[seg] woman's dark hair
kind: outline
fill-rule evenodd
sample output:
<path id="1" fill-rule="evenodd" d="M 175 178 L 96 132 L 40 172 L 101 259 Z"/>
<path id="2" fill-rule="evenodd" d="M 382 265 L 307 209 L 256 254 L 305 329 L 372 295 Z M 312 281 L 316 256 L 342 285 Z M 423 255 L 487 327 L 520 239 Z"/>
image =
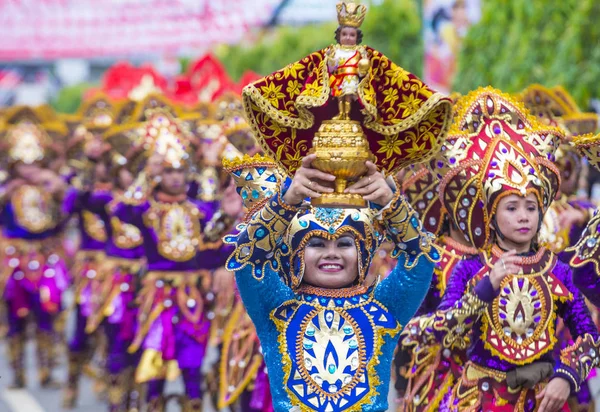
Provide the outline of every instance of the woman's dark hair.
<path id="1" fill-rule="evenodd" d="M 335 34 L 335 39 L 338 44 L 341 44 L 340 40 L 341 34 L 342 29 L 351 26 L 340 26 L 336 29 Z M 357 45 L 362 43 L 363 37 L 363 33 L 361 29 L 355 28 L 357 31 Z M 355 27 L 350 27 L 353 28 Z"/>

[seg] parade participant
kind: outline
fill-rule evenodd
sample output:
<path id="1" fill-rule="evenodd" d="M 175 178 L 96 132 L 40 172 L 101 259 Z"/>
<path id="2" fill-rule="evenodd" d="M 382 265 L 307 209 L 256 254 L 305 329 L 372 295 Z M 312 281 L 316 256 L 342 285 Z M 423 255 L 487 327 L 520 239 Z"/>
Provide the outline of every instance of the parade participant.
<path id="1" fill-rule="evenodd" d="M 141 399 L 140 388 L 135 384 L 134 373 L 139 357 L 137 353 L 130 354 L 127 350 L 134 336 L 137 311 L 135 303 L 136 291 L 139 284 L 139 277 L 144 266 L 141 231 L 136 227 L 123 222 L 114 215 L 114 209 L 123 199 L 125 191 L 133 183 L 133 177 L 129 171 L 113 160 L 118 154 L 106 162 L 111 165 L 114 187 L 109 191 L 97 191 L 90 197 L 90 207 L 95 211 L 107 213 L 107 224 L 109 235 L 105 250 L 105 259 L 100 268 L 103 274 L 95 288 L 97 294 L 93 304 L 93 311 L 86 321 L 86 333 L 93 333 L 100 327 L 105 335 L 107 344 L 106 365 L 109 411 L 119 412 L 123 410 L 140 410 Z"/>
<path id="2" fill-rule="evenodd" d="M 32 109 L 22 108 L 13 112 L 14 119 L 19 118 L 12 124 L 6 124 L 0 132 L 0 140 L 3 147 L 0 153 L 3 169 L 8 171 L 9 179 L 4 186 L 2 214 L 4 245 L 4 263 L 0 277 L 4 281 L 3 300 L 7 307 L 9 329 L 8 334 L 11 366 L 14 373 L 13 388 L 22 388 L 26 386 L 23 360 L 27 326 L 29 317 L 35 318 L 39 375 L 40 384 L 44 387 L 54 386 L 52 372 L 55 362 L 54 346 L 58 341 L 53 324 L 62 309 L 61 298 L 69 283 L 66 266 L 61 256 L 62 249 L 60 236 L 63 225 L 69 213 L 64 207 L 63 200 L 66 184 L 58 175 L 48 168 L 50 161 L 58 155 L 62 149 L 58 144 L 67 131 L 63 123 L 42 123 Z"/>
<path id="3" fill-rule="evenodd" d="M 457 227 L 448 217 L 438 195 L 439 177 L 429 168 L 422 166 L 409 175 L 403 183 L 403 192 L 422 220 L 425 229 L 438 236 L 435 242 L 441 250 L 441 260 L 436 264 L 430 288 L 416 315 L 428 314 L 436 310 L 441 301 L 453 270 L 461 260 L 477 255 L 478 251 L 468 243 Z M 411 334 L 401 341 L 396 355 L 395 364 L 397 375 L 396 388 L 402 400 L 402 410 L 413 411 L 437 411 L 443 397 L 460 376 L 466 357 L 465 351 L 443 349 L 439 343 L 433 341 L 429 346 L 415 345 Z M 431 163 L 431 167 L 437 167 L 438 158 L 446 152 L 441 152 Z"/>
<path id="4" fill-rule="evenodd" d="M 139 388 L 134 386 L 133 369 L 137 362 L 137 358 L 126 351 L 134 334 L 136 311 L 134 302 L 138 281 L 137 277 L 143 265 L 141 259 L 143 255 L 141 234 L 138 228 L 119 221 L 112 213 L 112 209 L 122 198 L 125 191 L 133 182 L 132 174 L 124 167 L 126 160 L 117 150 L 125 151 L 129 145 L 115 147 L 111 144 L 109 128 L 100 137 L 87 142 L 84 148 L 84 152 L 94 165 L 95 173 L 90 177 L 92 189 L 79 194 L 86 212 L 101 216 L 107 239 L 103 248 L 103 258 L 95 269 L 95 276 L 90 278 L 87 285 L 93 296 L 87 303 L 89 311 L 81 326 L 83 335 L 98 335 L 98 327 L 102 325 L 101 331 L 106 337 L 106 379 L 108 386 L 109 411 L 140 410 L 140 400 Z M 78 377 L 81 373 L 81 362 L 70 362 L 68 387 L 65 396 L 65 406 L 74 406 Z"/>
<path id="5" fill-rule="evenodd" d="M 66 199 L 71 205 L 70 209 L 77 215 L 80 240 L 79 248 L 75 255 L 75 262 L 72 269 L 75 301 L 74 332 L 68 347 L 68 375 L 63 402 L 64 407 L 70 409 L 75 407 L 78 395 L 79 382 L 83 368 L 93 357 L 99 342 L 99 335 L 89 336 L 85 329 L 88 317 L 92 315 L 97 292 L 94 287 L 103 275 L 100 266 L 105 257 L 104 252 L 108 236 L 107 229 L 108 218 L 105 209 L 94 210 L 90 203 L 90 197 L 97 191 L 111 191 L 112 187 L 106 164 L 97 160 L 106 149 L 102 144 L 102 134 L 112 125 L 116 110 L 115 104 L 103 95 L 99 95 L 83 103 L 77 116 L 78 124 L 75 128 L 69 146 L 72 156 L 77 158 L 77 176 L 74 180 L 74 185 L 69 189 Z"/>
<path id="6" fill-rule="evenodd" d="M 243 199 L 253 197 L 247 222 L 237 236 L 225 237 L 237 247 L 225 266 L 235 272 L 238 288 L 249 315 L 256 327 L 268 369 L 274 410 L 349 410 L 386 411 L 392 356 L 402 324 L 414 314 L 430 283 L 433 262 L 440 256 L 431 243 L 431 237 L 422 230 L 417 216 L 398 190 L 394 191 L 373 163 L 367 163 L 369 173 L 348 189 L 370 201 L 370 207 L 361 209 L 318 208 L 302 205 L 302 200 L 332 191 L 319 182 L 332 181 L 334 177 L 310 167 L 316 155 L 307 156 L 291 181 L 282 182 L 275 161 L 258 155 L 239 160 L 233 175 Z M 393 241 L 398 262 L 393 272 L 376 286 L 368 287 L 363 284 L 371 261 L 386 232 Z"/>
<path id="7" fill-rule="evenodd" d="M 440 164 L 443 176 L 440 188 L 440 198 L 464 237 L 483 250 L 480 256 L 459 262 L 455 267 L 439 309 L 433 314 L 410 323 L 404 332 L 424 340 L 434 338 L 445 348 L 452 350 L 469 348 L 469 361 L 465 364 L 461 377 L 442 406 L 454 411 L 535 411 L 559 411 L 570 395 L 577 392 L 597 359 L 597 332 L 582 296 L 572 283 L 570 268 L 544 247 L 537 247 L 536 238 L 542 218 L 559 187 L 560 174 L 552 162 L 563 132 L 559 129 L 541 124 L 518 102 L 490 87 L 472 92 L 458 103 L 457 114 L 444 148 L 448 155 L 448 165 Z M 555 335 L 557 316 L 562 318 L 576 340 L 575 345 L 564 350 L 556 364 L 552 352 L 557 342 Z"/>
<path id="8" fill-rule="evenodd" d="M 137 332 L 129 349 L 130 354 L 142 349 L 141 359 L 136 371 L 136 383 L 148 383 L 148 411 L 164 411 L 165 400 L 162 394 L 166 379 L 174 379 L 181 371 L 185 386 L 186 398 L 184 404 L 187 411 L 200 411 L 202 398 L 200 369 L 204 354 L 209 325 L 204 308 L 206 285 L 210 283 L 209 270 L 224 265 L 217 252 L 223 246 L 220 241 L 210 242 L 203 233 L 220 205 L 215 202 L 202 202 L 188 196 L 187 192 L 186 171 L 191 159 L 191 139 L 181 123 L 177 122 L 167 110 L 152 110 L 146 112 L 147 121 L 136 129 L 140 138 L 134 152 L 140 153 L 147 158 L 152 154 L 161 156 L 162 166 L 157 179 L 142 191 L 135 190 L 124 195 L 124 200 L 114 208 L 114 215 L 123 222 L 134 225 L 141 231 L 148 272 L 142 280 L 142 288 L 138 296 L 139 308 Z M 236 215 L 240 207 L 237 202 L 223 198 L 221 216 Z"/>
<path id="9" fill-rule="evenodd" d="M 366 6 L 350 2 L 342 2 L 337 5 L 339 27 L 336 36 L 339 43 L 316 52 L 272 74 L 245 87 L 243 91 L 243 101 L 248 121 L 256 137 L 266 154 L 292 169 L 299 168 L 302 159 L 310 149 L 315 135 L 324 120 L 336 119 L 344 121 L 357 120 L 362 125 L 371 149 L 377 159 L 376 164 L 387 172 L 420 162 L 431 156 L 439 146 L 438 137 L 446 132 L 450 122 L 451 112 L 450 100 L 427 87 L 420 79 L 398 66 L 378 51 L 360 44 L 362 37 L 360 27 L 366 15 Z"/>
<path id="10" fill-rule="evenodd" d="M 573 282 L 590 301 L 595 307 L 600 307 L 600 262 L 598 253 L 600 240 L 600 214 L 596 210 L 582 233 L 580 238 L 576 245 L 567 251 L 574 253 L 570 262 L 574 268 Z M 600 135 L 590 135 L 574 137 L 574 143 L 581 155 L 588 159 L 590 165 L 600 170 Z"/>
<path id="11" fill-rule="evenodd" d="M 585 178 L 587 166 L 571 141 L 574 136 L 596 131 L 598 116 L 594 113 L 583 113 L 568 93 L 561 87 L 547 88 L 540 85 L 532 85 L 523 91 L 520 96 L 529 110 L 543 122 L 560 127 L 565 131 L 567 137 L 557 150 L 554 162 L 561 174 L 561 184 L 560 189 L 545 215 L 540 229 L 539 242 L 558 255 L 563 262 L 568 263 L 573 256 L 573 252 L 565 250 L 577 242 L 595 207 L 591 202 L 582 197 L 580 193 L 587 193 L 587 183 Z M 586 409 L 591 401 L 591 394 L 586 381 L 577 395 L 569 400 L 570 406 L 573 410 Z M 559 341 L 556 352 L 572 343 L 571 335 L 560 321 L 557 327 L 557 337 Z M 595 311 L 592 307 L 593 318 L 597 318 Z"/>

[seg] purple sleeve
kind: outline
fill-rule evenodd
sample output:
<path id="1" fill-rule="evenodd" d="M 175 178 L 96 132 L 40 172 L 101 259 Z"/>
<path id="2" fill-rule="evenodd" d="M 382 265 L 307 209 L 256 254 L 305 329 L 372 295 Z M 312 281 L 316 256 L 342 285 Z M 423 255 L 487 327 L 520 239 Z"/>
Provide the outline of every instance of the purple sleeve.
<path id="1" fill-rule="evenodd" d="M 594 264 L 590 262 L 580 267 L 573 269 L 573 283 L 575 287 L 579 289 L 582 294 L 593 304 L 598 307 L 600 307 L 600 278 L 596 273 Z"/>
<path id="2" fill-rule="evenodd" d="M 132 224 L 140 229 L 144 228 L 143 218 L 143 214 L 149 209 L 150 205 L 147 201 L 139 205 L 135 205 L 129 204 L 122 202 L 117 205 L 114 211 L 113 215 L 120 220 L 125 223 Z"/>
<path id="3" fill-rule="evenodd" d="M 472 277 L 476 275 L 483 265 L 479 257 L 474 257 L 472 258 L 463 260 L 457 263 L 451 274 L 445 293 L 438 307 L 438 310 L 445 310 L 452 307 L 455 303 L 461 299 L 464 294 L 468 284 Z"/>
<path id="4" fill-rule="evenodd" d="M 559 310 L 559 314 L 569 329 L 574 339 L 587 333 L 596 338 L 598 337 L 598 331 L 594 324 L 589 311 L 586 305 L 582 294 L 577 289 L 573 283 L 572 278 L 572 272 L 569 266 L 559 261 L 554 268 L 554 274 L 560 279 L 573 295 L 573 300 L 568 301 L 561 306 Z"/>
<path id="5" fill-rule="evenodd" d="M 198 208 L 201 212 L 203 216 L 201 220 L 203 227 L 206 222 L 210 221 L 214 214 L 219 210 L 220 204 L 218 201 L 202 201 L 190 199 Z"/>
<path id="6" fill-rule="evenodd" d="M 491 300 L 495 297 L 495 293 L 489 281 L 489 277 L 485 277 L 477 283 L 474 291 L 467 292 L 469 282 L 479 271 L 484 266 L 478 256 L 459 262 L 455 267 L 450 278 L 442 301 L 435 312 L 412 319 L 405 328 L 401 336 L 403 344 L 409 346 L 416 344 L 421 345 L 426 345 L 434 341 L 441 343 L 445 348 L 465 350 L 470 343 L 469 338 L 471 329 Z"/>
<path id="7" fill-rule="evenodd" d="M 87 209 L 93 213 L 101 215 L 107 213 L 106 206 L 112 201 L 113 197 L 112 193 L 108 191 L 95 191 L 89 197 L 85 205 L 86 209 Z"/>
<path id="8" fill-rule="evenodd" d="M 594 341 L 598 341 L 598 332 L 582 295 L 577 289 L 573 283 L 572 278 L 572 273 L 570 267 L 562 262 L 558 261 L 553 272 L 557 278 L 564 282 L 565 287 L 572 293 L 573 299 L 562 304 L 559 308 L 559 314 L 572 335 L 573 339 L 587 335 Z M 561 362 L 557 362 L 555 369 L 555 377 L 562 377 L 569 381 L 573 393 L 577 391 L 582 381 L 585 380 L 586 376 L 581 376 L 582 372 L 581 368 L 565 364 L 561 357 Z"/>
<path id="9" fill-rule="evenodd" d="M 67 216 L 78 212 L 81 208 L 81 204 L 80 200 L 84 193 L 73 187 L 69 187 L 66 192 L 63 198 L 61 208 L 62 214 Z"/>

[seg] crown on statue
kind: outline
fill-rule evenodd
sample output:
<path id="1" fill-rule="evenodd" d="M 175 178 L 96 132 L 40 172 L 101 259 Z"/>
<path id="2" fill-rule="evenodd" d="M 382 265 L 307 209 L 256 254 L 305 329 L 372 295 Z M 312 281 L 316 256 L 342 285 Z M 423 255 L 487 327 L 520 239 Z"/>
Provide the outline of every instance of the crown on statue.
<path id="1" fill-rule="evenodd" d="M 367 7 L 364 5 L 352 2 L 342 2 L 337 4 L 337 10 L 338 22 L 340 26 L 347 26 L 357 28 L 359 28 L 362 24 L 366 15 Z"/>

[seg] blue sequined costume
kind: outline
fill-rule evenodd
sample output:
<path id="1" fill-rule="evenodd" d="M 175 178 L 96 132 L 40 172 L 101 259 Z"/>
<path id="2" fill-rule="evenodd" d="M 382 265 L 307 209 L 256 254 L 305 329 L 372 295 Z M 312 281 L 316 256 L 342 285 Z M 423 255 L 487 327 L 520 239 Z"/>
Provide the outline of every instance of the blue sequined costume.
<path id="1" fill-rule="evenodd" d="M 418 308 L 429 286 L 435 261 L 439 258 L 439 251 L 432 245 L 430 235 L 423 231 L 416 214 L 400 194 L 384 210 L 362 209 L 300 209 L 286 205 L 277 192 L 254 214 L 238 235 L 225 239 L 237 246 L 226 267 L 236 272 L 236 278 L 241 297 L 256 327 L 268 369 L 275 411 L 385 411 L 388 407 L 387 400 L 392 358 L 402 326 L 408 321 Z M 334 239 L 347 232 L 353 232 L 359 256 L 359 280 L 357 285 L 341 289 L 322 289 L 302 284 L 304 246 L 310 237 L 317 236 Z M 363 286 L 364 278 L 374 252 L 384 238 L 384 233 L 396 244 L 397 266 L 386 279 L 371 287 Z M 261 177 L 265 183 L 269 172 L 263 167 L 250 173 L 238 173 L 238 180 Z"/>

